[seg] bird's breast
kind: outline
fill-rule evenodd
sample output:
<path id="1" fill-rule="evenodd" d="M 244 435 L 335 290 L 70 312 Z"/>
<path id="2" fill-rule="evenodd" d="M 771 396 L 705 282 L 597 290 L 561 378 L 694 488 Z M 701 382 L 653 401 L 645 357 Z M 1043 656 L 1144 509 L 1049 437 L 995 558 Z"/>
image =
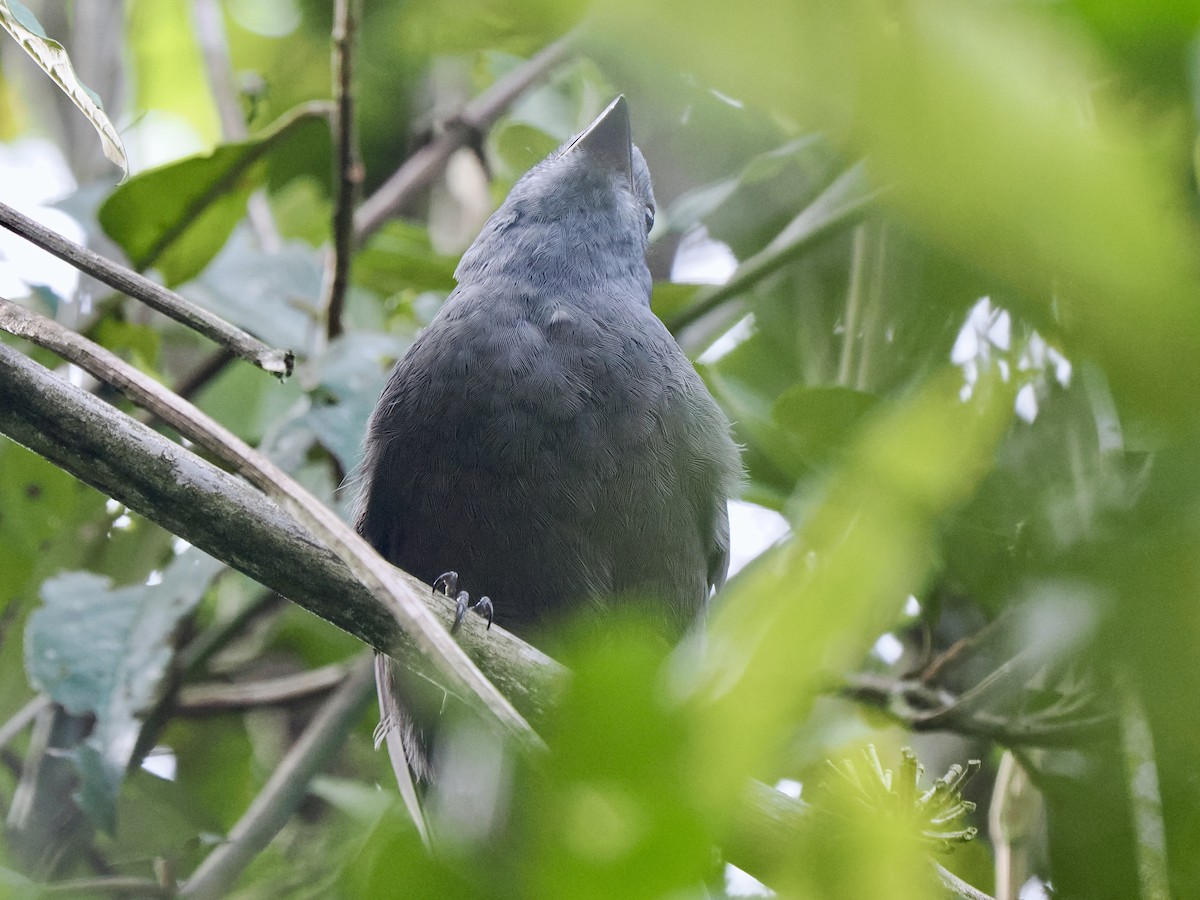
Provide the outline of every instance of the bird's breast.
<path id="1" fill-rule="evenodd" d="M 661 359 L 664 348 L 654 326 L 665 335 L 657 319 L 648 324 L 637 309 L 623 311 L 607 300 L 588 304 L 550 297 L 532 298 L 527 296 L 486 303 L 442 323 L 447 333 L 433 336 L 440 351 L 431 366 L 431 389 L 426 395 L 451 398 L 433 411 L 427 426 L 449 443 L 456 465 L 523 476 L 574 467 L 576 477 L 603 478 L 612 474 L 622 453 L 634 454 L 655 440 L 667 391 Z"/>

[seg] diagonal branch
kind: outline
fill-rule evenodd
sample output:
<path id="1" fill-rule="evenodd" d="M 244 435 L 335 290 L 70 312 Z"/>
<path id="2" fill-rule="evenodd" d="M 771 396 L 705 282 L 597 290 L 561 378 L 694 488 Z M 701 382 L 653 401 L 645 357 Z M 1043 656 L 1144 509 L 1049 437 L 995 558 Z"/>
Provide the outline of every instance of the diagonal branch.
<path id="1" fill-rule="evenodd" d="M 293 363 L 293 351 L 275 349 L 145 277 L 63 237 L 7 205 L 0 203 L 0 225 L 122 293 L 140 301 L 216 342 L 241 358 L 276 376 L 285 377 L 291 374 Z"/>
<path id="2" fill-rule="evenodd" d="M 518 97 L 565 59 L 576 32 L 570 32 L 497 81 L 485 92 L 465 105 L 460 113 L 450 119 L 442 133 L 434 140 L 417 151 L 369 197 L 361 205 L 354 218 L 355 239 L 361 244 L 382 227 L 386 220 L 423 188 L 428 185 L 455 151 L 486 131 Z"/>
<path id="3" fill-rule="evenodd" d="M 762 250 L 742 261 L 728 282 L 702 290 L 687 307 L 665 322 L 673 333 L 693 324 L 720 305 L 748 290 L 755 284 L 804 253 L 815 243 L 840 228 L 861 219 L 883 192 L 868 185 L 864 163 L 860 162 L 845 171 L 799 214 Z"/>
<path id="4" fill-rule="evenodd" d="M 346 671 L 342 664 L 334 663 L 316 669 L 250 682 L 222 683 L 196 683 L 183 686 L 178 695 L 178 708 L 186 714 L 222 710 L 288 704 L 330 691 L 345 679 Z"/>

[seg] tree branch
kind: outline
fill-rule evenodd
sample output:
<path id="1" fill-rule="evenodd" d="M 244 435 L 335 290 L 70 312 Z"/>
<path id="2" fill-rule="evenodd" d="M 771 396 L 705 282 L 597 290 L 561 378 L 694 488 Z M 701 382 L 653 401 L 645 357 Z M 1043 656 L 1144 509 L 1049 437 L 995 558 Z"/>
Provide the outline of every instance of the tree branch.
<path id="1" fill-rule="evenodd" d="M 139 896 L 167 898 L 174 894 L 170 889 L 154 880 L 129 877 L 106 877 L 79 879 L 38 885 L 36 896 L 56 896 L 61 895 L 71 897 L 106 895 L 110 894 L 120 896 Z"/>
<path id="2" fill-rule="evenodd" d="M 346 678 L 345 665 L 331 664 L 316 669 L 259 681 L 238 683 L 208 683 L 184 685 L 178 693 L 178 709 L 189 713 L 284 704 L 330 691 Z"/>
<path id="3" fill-rule="evenodd" d="M 853 673 L 834 689 L 836 693 L 884 712 L 912 732 L 947 731 L 962 735 L 985 738 L 1007 747 L 1073 745 L 1113 731 L 1116 726 L 1115 715 L 1102 710 L 1079 715 L 1084 703 L 1075 703 L 1062 710 L 1053 707 L 1027 713 L 1004 714 L 980 708 L 981 698 L 992 695 L 997 683 L 1011 677 L 1014 665 L 1004 664 L 960 696 L 932 687 L 918 679 L 899 679 L 868 673 Z"/>
<path id="4" fill-rule="evenodd" d="M 109 351 L 47 319 L 0 298 L 0 328 L 44 346 L 111 385 L 191 439 L 230 464 L 262 490 L 274 497 L 344 560 L 354 574 L 414 639 L 422 656 L 431 662 L 463 700 L 483 711 L 520 745 L 542 747 L 540 739 L 506 698 L 479 670 L 423 602 L 422 594 L 396 574 L 400 571 L 385 561 L 339 517 L 290 476 L 207 415 Z M 127 418 L 125 428 L 131 427 L 134 421 Z"/>
<path id="5" fill-rule="evenodd" d="M 694 323 L 726 301 L 746 291 L 759 281 L 799 256 L 819 240 L 841 227 L 860 218 L 880 196 L 881 191 L 869 189 L 863 164 L 859 163 L 844 172 L 798 215 L 762 250 L 741 262 L 728 282 L 702 290 L 687 307 L 665 321 L 670 330 L 675 333 Z"/>
<path id="6" fill-rule="evenodd" d="M 0 203 L 0 225 L 122 293 L 140 301 L 216 342 L 243 359 L 276 376 L 285 377 L 291 374 L 293 363 L 293 351 L 275 349 L 143 276 L 63 237 L 7 205 Z"/>
<path id="7" fill-rule="evenodd" d="M 382 227 L 385 222 L 420 190 L 429 184 L 452 154 L 475 136 L 483 134 L 522 93 L 541 79 L 565 58 L 576 33 L 570 32 L 497 81 L 485 92 L 465 105 L 460 113 L 449 120 L 444 130 L 436 139 L 419 149 L 369 197 L 361 205 L 354 217 L 355 239 L 361 244 Z"/>

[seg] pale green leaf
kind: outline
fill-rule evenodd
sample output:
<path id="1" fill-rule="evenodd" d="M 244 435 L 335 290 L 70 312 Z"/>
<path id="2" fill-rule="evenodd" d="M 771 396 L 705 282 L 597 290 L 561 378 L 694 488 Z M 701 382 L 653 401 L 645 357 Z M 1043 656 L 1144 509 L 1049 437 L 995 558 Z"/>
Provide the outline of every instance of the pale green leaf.
<path id="1" fill-rule="evenodd" d="M 123 177 L 128 175 L 128 160 L 121 140 L 115 128 L 103 110 L 100 99 L 77 77 L 64 46 L 48 37 L 31 11 L 17 0 L 0 0 L 0 25 L 71 100 L 91 123 L 99 135 L 105 156 L 122 169 Z"/>

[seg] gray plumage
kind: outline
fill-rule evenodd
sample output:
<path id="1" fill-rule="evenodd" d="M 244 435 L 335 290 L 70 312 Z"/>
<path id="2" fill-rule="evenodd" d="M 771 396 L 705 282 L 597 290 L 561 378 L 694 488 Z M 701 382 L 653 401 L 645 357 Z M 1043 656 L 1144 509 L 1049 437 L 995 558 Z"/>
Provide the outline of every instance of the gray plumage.
<path id="1" fill-rule="evenodd" d="M 742 472 L 727 421 L 669 332 L 650 310 L 651 277 L 644 257 L 655 206 L 645 160 L 630 140 L 626 103 L 620 97 L 583 133 L 523 176 L 462 258 L 456 272 L 457 288 L 394 369 L 370 421 L 362 463 L 357 528 L 385 558 L 427 582 L 452 569 L 472 596 L 490 595 L 497 622 L 521 635 L 562 615 L 626 600 L 655 605 L 667 634 L 677 636 L 694 620 L 713 587 L 723 583 L 728 563 L 727 501 Z"/>

